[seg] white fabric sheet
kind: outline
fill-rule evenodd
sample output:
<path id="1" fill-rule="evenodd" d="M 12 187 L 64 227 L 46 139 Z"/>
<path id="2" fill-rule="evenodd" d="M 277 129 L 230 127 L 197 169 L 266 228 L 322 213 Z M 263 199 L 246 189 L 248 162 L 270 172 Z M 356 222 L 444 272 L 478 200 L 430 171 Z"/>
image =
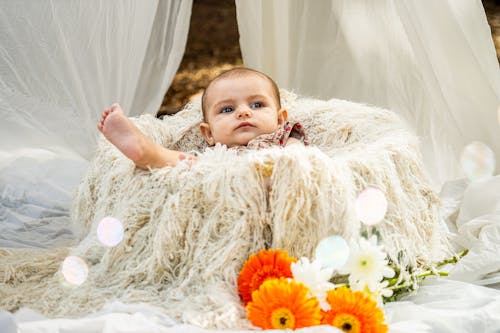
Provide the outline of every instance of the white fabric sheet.
<path id="1" fill-rule="evenodd" d="M 460 282 L 443 280 L 428 281 L 420 290 L 418 294 L 405 301 L 389 303 L 384 309 L 390 333 L 404 333 L 408 332 L 421 333 L 437 332 L 442 333 L 470 332 L 497 333 L 500 329 L 500 291 Z M 254 331 L 244 330 L 229 330 L 219 331 L 203 329 L 192 325 L 175 324 L 158 309 L 145 305 L 110 304 L 108 308 L 95 315 L 79 319 L 45 319 L 28 309 L 22 309 L 13 316 L 4 315 L 4 321 L 0 321 L 0 329 L 11 327 L 17 323 L 18 333 L 72 332 L 77 333 L 94 333 L 103 332 L 108 333 L 175 332 L 198 333 L 223 332 L 230 333 L 249 333 Z M 337 332 L 342 332 L 330 326 L 319 326 L 297 330 L 297 332 L 312 333 L 320 332 L 324 333 Z M 273 330 L 277 332 L 288 332 L 283 330 Z"/>
<path id="2" fill-rule="evenodd" d="M 67 233 L 69 202 L 96 146 L 98 132 L 96 126 L 102 110 L 118 100 L 129 115 L 157 112 L 183 56 L 189 25 L 192 1 L 156 0 L 148 1 L 58 0 L 36 1 L 23 0 L 5 1 L 0 5 L 0 118 L 0 222 L 9 229 L 0 235 L 0 246 L 9 246 L 20 237 L 29 237 L 29 230 L 50 222 L 54 229 L 29 243 L 34 246 L 45 246 L 56 232 Z"/>
<path id="3" fill-rule="evenodd" d="M 298 0 L 252 1 L 236 0 L 241 49 L 245 65 L 268 73 L 283 87 L 301 94 L 326 99 L 333 97 L 381 106 L 395 111 L 402 115 L 422 139 L 424 159 L 428 172 L 435 182 L 438 190 L 445 181 L 462 177 L 459 159 L 463 147 L 473 141 L 483 141 L 500 157 L 500 131 L 497 112 L 500 102 L 500 70 L 486 17 L 480 0 L 442 0 L 438 1 L 404 0 L 371 1 L 331 0 L 302 1 Z M 497 163 L 496 174 L 500 171 Z"/>
<path id="4" fill-rule="evenodd" d="M 26 148 L 12 152 L 0 152 L 0 247 L 42 247 L 67 246 L 75 239 L 70 226 L 69 211 L 73 194 L 89 162 L 73 152 L 66 150 L 50 150 L 38 148 Z"/>
<path id="5" fill-rule="evenodd" d="M 460 247 L 469 249 L 469 254 L 450 270 L 450 278 L 482 284 L 495 284 L 500 282 L 500 201 L 500 175 L 469 184 L 461 195 L 459 190 L 455 192 L 455 202 L 460 200 L 462 203 L 457 211 L 456 221 L 447 220 L 456 230 L 455 243 Z"/>

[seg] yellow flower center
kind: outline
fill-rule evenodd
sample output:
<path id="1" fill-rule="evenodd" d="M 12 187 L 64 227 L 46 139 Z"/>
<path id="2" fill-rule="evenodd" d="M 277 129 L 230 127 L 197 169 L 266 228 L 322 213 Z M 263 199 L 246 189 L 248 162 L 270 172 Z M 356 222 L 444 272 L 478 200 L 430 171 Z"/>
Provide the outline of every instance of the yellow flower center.
<path id="1" fill-rule="evenodd" d="M 273 328 L 278 329 L 283 329 L 287 328 L 294 329 L 295 327 L 295 317 L 291 311 L 287 308 L 278 308 L 271 313 L 271 323 Z"/>
<path id="2" fill-rule="evenodd" d="M 354 333 L 358 333 L 361 331 L 361 327 L 360 322 L 357 317 L 347 313 L 341 313 L 336 316 L 333 320 L 332 325 L 344 331 L 345 332 Z"/>

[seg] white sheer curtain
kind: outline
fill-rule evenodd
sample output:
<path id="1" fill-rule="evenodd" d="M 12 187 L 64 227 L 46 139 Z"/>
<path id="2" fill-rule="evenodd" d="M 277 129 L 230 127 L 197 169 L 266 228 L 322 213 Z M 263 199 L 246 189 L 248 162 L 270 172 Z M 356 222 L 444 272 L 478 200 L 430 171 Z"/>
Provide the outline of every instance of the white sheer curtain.
<path id="1" fill-rule="evenodd" d="M 483 141 L 500 157 L 500 129 L 497 116 L 497 109 L 500 103 L 500 73 L 486 16 L 480 0 L 442 0 L 438 1 L 402 0 L 322 0 L 308 1 L 294 0 L 254 1 L 236 0 L 241 49 L 245 65 L 266 72 L 278 81 L 279 85 L 301 94 L 325 99 L 340 98 L 389 108 L 401 114 L 421 138 L 425 164 L 430 175 L 438 186 L 447 180 L 462 177 L 459 159 L 462 148 L 471 141 Z"/>
<path id="2" fill-rule="evenodd" d="M 118 101 L 129 115 L 157 112 L 164 94 L 177 70 L 183 55 L 189 27 L 192 0 L 111 1 L 99 0 L 15 0 L 0 0 L 0 219 L 4 226 L 43 220 L 52 221 L 56 219 L 67 222 L 67 212 L 71 196 L 94 149 L 98 135 L 96 124 L 104 107 Z M 7 237 L 5 231 L 0 238 L 0 245 L 5 244 Z"/>

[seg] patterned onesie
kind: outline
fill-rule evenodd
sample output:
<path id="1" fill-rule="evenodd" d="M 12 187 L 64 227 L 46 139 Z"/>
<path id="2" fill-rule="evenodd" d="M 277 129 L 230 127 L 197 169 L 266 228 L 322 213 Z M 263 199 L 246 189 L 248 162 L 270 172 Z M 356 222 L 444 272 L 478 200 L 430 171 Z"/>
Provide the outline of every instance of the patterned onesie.
<path id="1" fill-rule="evenodd" d="M 279 146 L 284 147 L 290 137 L 294 138 L 302 142 L 305 146 L 309 145 L 306 134 L 302 126 L 299 122 L 292 121 L 288 121 L 278 128 L 275 132 L 268 134 L 262 134 L 251 140 L 249 142 L 246 146 L 237 148 L 243 148 L 240 150 L 251 149 L 262 149 L 269 148 L 275 146 Z"/>

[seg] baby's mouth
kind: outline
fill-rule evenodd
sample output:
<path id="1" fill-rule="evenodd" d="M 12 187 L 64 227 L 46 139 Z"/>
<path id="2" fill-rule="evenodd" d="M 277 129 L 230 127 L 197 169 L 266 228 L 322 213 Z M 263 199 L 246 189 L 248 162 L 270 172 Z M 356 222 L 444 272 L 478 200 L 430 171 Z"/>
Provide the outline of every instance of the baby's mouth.
<path id="1" fill-rule="evenodd" d="M 237 129 L 247 127 L 256 127 L 249 122 L 243 122 L 239 124 L 236 128 Z"/>

